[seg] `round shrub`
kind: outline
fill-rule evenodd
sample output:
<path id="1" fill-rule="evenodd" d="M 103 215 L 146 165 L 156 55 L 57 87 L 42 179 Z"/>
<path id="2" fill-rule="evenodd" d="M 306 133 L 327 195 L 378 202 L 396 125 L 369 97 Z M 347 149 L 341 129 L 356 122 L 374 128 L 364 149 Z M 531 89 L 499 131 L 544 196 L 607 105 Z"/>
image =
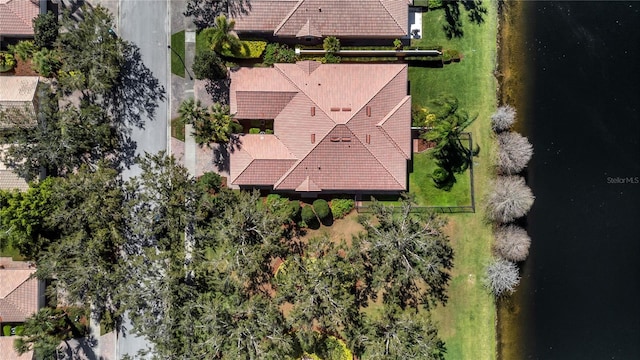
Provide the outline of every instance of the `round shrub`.
<path id="1" fill-rule="evenodd" d="M 216 193 L 221 189 L 222 185 L 222 178 L 219 174 L 212 172 L 206 172 L 198 179 L 198 183 L 204 190 L 208 192 L 212 191 Z"/>
<path id="2" fill-rule="evenodd" d="M 527 165 L 533 154 L 533 147 L 527 138 L 515 132 L 503 132 L 497 135 L 498 143 L 498 165 L 501 173 L 506 174 L 516 174 L 522 171 Z"/>
<path id="3" fill-rule="evenodd" d="M 497 229 L 495 235 L 495 244 L 494 246 L 497 253 L 503 258 L 507 260 L 516 262 L 519 261 L 524 261 L 528 256 L 531 240 L 525 229 L 515 225 L 509 225 L 505 226 L 502 226 Z"/>
<path id="4" fill-rule="evenodd" d="M 295 221 L 296 221 L 300 220 L 301 214 L 301 207 L 299 201 L 295 200 L 291 200 L 290 202 L 289 200 L 290 218 Z"/>
<path id="5" fill-rule="evenodd" d="M 491 124 L 493 131 L 497 133 L 509 130 L 515 122 L 516 118 L 516 109 L 509 105 L 504 105 L 499 107 L 495 113 L 491 117 Z"/>
<path id="6" fill-rule="evenodd" d="M 333 215 L 335 219 L 339 219 L 344 217 L 353 209 L 355 205 L 354 200 L 350 199 L 333 199 L 331 201 L 330 208 Z"/>
<path id="7" fill-rule="evenodd" d="M 313 207 L 319 219 L 323 220 L 324 219 L 325 219 L 331 215 L 331 211 L 329 205 L 326 200 L 322 199 L 318 199 L 313 202 Z"/>
<path id="8" fill-rule="evenodd" d="M 499 176 L 496 180 L 492 191 L 488 196 L 486 203 L 487 216 L 490 220 L 501 223 L 508 223 L 527 214 L 532 206 L 535 198 L 531 190 L 525 183 L 524 178 L 516 176 Z"/>
<path id="9" fill-rule="evenodd" d="M 54 75 L 61 68 L 62 64 L 60 57 L 57 51 L 53 50 L 49 50 L 46 48 L 44 48 L 34 54 L 33 59 L 33 67 L 36 72 L 45 77 L 50 77 Z"/>
<path id="10" fill-rule="evenodd" d="M 314 209 L 310 206 L 306 206 L 301 208 L 301 215 L 302 221 L 306 223 L 308 225 L 316 221 L 317 221 L 316 215 L 313 210 Z"/>
<path id="11" fill-rule="evenodd" d="M 513 293 L 520 281 L 517 265 L 507 260 L 501 259 L 497 259 L 487 267 L 486 274 L 485 284 L 492 293 L 497 297 L 504 295 Z"/>
<path id="12" fill-rule="evenodd" d="M 0 52 L 0 72 L 5 72 L 10 70 L 13 69 L 16 64 L 15 57 L 14 59 L 13 55 L 7 52 Z"/>

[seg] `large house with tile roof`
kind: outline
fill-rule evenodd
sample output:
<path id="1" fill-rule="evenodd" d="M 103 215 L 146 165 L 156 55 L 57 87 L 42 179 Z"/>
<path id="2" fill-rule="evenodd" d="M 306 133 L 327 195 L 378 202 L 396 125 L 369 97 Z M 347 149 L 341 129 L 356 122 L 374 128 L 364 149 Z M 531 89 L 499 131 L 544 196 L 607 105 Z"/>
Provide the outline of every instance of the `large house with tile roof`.
<path id="1" fill-rule="evenodd" d="M 0 131 L 6 131 L 17 126 L 33 127 L 36 123 L 36 114 L 38 110 L 38 97 L 39 77 L 35 76 L 4 76 L 0 78 L 0 112 L 3 112 L 3 117 L 0 121 Z M 0 144 L 0 190 L 19 190 L 24 191 L 29 188 L 27 182 L 10 169 L 2 160 L 4 152 L 9 148 L 9 144 Z M 25 117 L 21 115 L 13 115 L 13 111 L 25 112 L 31 116 Z"/>
<path id="2" fill-rule="evenodd" d="M 35 0 L 0 0 L 0 42 L 6 37 L 15 38 L 30 38 L 34 37 L 33 20 L 42 11 L 46 11 L 47 1 Z"/>
<path id="3" fill-rule="evenodd" d="M 386 38 L 390 39 L 406 37 L 408 33 L 409 21 L 408 14 L 411 1 L 405 0 L 360 0 L 356 1 L 336 0 L 251 0 L 246 14 L 240 14 L 235 17 L 235 30 L 240 34 L 251 33 L 273 36 L 281 38 L 322 38 L 328 36 L 333 36 L 341 38 Z"/>
<path id="4" fill-rule="evenodd" d="M 44 282 L 31 276 L 37 271 L 30 263 L 19 261 L 15 261 L 8 257 L 2 257 L 0 260 L 0 329 L 7 327 L 15 329 L 15 325 L 22 323 L 30 316 L 35 313 L 44 306 L 45 301 Z M 33 355 L 32 351 L 19 356 L 13 349 L 14 336 L 0 336 L 0 352 L 2 360 L 25 359 L 31 359 Z"/>
<path id="5" fill-rule="evenodd" d="M 259 121 L 266 124 L 273 124 L 273 134 L 242 134 L 230 150 L 230 184 L 241 188 L 260 187 L 278 191 L 305 193 L 332 192 L 404 192 L 408 186 L 407 165 L 411 158 L 411 98 L 408 94 L 407 64 L 322 64 L 312 61 L 304 61 L 293 64 L 277 64 L 272 68 L 243 68 L 231 73 L 230 110 L 241 123 Z"/>

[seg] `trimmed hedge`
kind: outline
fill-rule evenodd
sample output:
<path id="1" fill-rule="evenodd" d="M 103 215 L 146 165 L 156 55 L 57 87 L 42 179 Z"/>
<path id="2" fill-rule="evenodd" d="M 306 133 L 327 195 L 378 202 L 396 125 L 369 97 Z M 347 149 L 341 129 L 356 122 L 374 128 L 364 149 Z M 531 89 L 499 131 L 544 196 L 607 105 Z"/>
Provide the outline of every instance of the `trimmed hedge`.
<path id="1" fill-rule="evenodd" d="M 250 128 L 249 130 L 249 134 L 259 134 L 261 130 L 258 128 Z"/>
<path id="2" fill-rule="evenodd" d="M 330 208 L 333 215 L 336 220 L 342 218 L 354 209 L 355 204 L 354 200 L 350 199 L 333 199 L 330 204 Z"/>
<path id="3" fill-rule="evenodd" d="M 272 65 L 275 63 L 293 63 L 296 61 L 296 57 L 295 50 L 290 48 L 284 44 L 275 43 L 271 43 L 266 46 L 263 59 L 264 64 L 268 65 Z"/>
<path id="4" fill-rule="evenodd" d="M 313 210 L 313 206 L 303 206 L 301 210 L 301 215 L 302 221 L 306 223 L 307 225 L 314 222 L 315 221 L 317 221 L 316 215 Z"/>
<path id="5" fill-rule="evenodd" d="M 331 211 L 329 205 L 326 200 L 322 199 L 318 199 L 313 202 L 313 207 L 317 215 L 320 220 L 324 220 L 325 219 L 331 215 Z"/>
<path id="6" fill-rule="evenodd" d="M 235 49 L 226 49 L 226 48 L 221 51 L 221 55 L 228 57 L 242 59 L 256 59 L 261 57 L 267 45 L 267 41 L 252 41 L 240 40 L 240 47 Z"/>
<path id="7" fill-rule="evenodd" d="M 2 333 L 3 336 L 12 336 L 11 331 L 11 329 L 15 327 L 15 336 L 20 336 L 22 335 L 24 330 L 24 326 L 22 325 L 12 324 L 8 324 L 3 326 Z"/>

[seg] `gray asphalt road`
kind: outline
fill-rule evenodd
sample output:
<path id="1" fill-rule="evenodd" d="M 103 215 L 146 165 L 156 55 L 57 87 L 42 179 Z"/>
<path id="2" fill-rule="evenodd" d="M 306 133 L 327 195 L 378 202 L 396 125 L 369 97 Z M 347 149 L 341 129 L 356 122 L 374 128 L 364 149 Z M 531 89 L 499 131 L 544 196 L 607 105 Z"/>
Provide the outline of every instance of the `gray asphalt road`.
<path id="1" fill-rule="evenodd" d="M 137 45 L 140 49 L 142 60 L 165 89 L 169 90 L 168 57 L 168 35 L 169 31 L 168 6 L 168 0 L 120 0 L 119 7 L 119 36 Z M 163 150 L 167 150 L 167 123 L 169 98 L 166 93 L 167 99 L 160 103 L 154 119 L 146 119 L 144 129 L 133 129 L 132 137 L 137 144 L 136 154 L 153 153 Z M 128 334 L 119 334 L 117 348 L 117 360 L 126 354 L 134 356 L 140 350 L 148 348 L 152 345 L 145 339 Z M 141 170 L 137 167 L 124 171 L 123 175 L 125 179 L 139 174 Z M 124 327 L 130 329 L 132 325 L 126 320 Z"/>
<path id="2" fill-rule="evenodd" d="M 168 57 L 168 35 L 169 31 L 168 6 L 168 0 L 120 0 L 119 35 L 125 39 L 134 43 L 139 47 L 143 62 L 152 72 L 167 92 L 169 88 Z M 137 145 L 136 154 L 155 153 L 161 150 L 167 150 L 168 134 L 167 127 L 169 98 L 166 93 L 167 99 L 160 103 L 154 118 L 146 120 L 144 129 L 134 128 L 132 136 Z M 136 167 L 124 172 L 125 178 L 139 174 L 140 170 Z"/>

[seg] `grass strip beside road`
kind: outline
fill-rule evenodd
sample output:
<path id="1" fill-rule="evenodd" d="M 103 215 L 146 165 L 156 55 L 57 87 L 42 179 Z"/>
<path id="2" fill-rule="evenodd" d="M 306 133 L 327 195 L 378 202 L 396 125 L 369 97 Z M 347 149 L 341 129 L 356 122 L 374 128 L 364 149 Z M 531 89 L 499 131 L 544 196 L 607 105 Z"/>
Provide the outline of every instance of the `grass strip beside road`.
<path id="1" fill-rule="evenodd" d="M 450 221 L 446 229 L 451 238 L 455 254 L 455 261 L 449 293 L 449 300 L 446 306 L 436 308 L 433 312 L 433 318 L 437 321 L 440 334 L 447 346 L 447 359 L 470 359 L 479 360 L 496 358 L 496 307 L 493 299 L 482 284 L 486 266 L 491 258 L 491 245 L 493 240 L 491 228 L 484 220 L 484 212 L 481 201 L 487 192 L 494 174 L 493 161 L 495 153 L 495 145 L 490 128 L 490 117 L 496 107 L 496 81 L 494 75 L 497 46 L 497 2 L 484 2 L 487 12 L 481 16 L 483 20 L 480 24 L 471 22 L 467 12 L 459 3 L 450 6 L 460 6 L 460 19 L 462 36 L 448 39 L 443 29 L 448 23 L 443 9 L 423 12 L 423 39 L 413 41 L 413 45 L 437 43 L 448 49 L 456 49 L 464 55 L 461 62 L 446 65 L 442 68 L 409 67 L 409 76 L 413 103 L 421 105 L 443 93 L 454 95 L 459 99 L 460 107 L 479 117 L 467 130 L 472 132 L 474 141 L 480 148 L 479 156 L 474 159 L 474 180 L 476 203 L 476 213 L 446 215 Z"/>
<path id="2" fill-rule="evenodd" d="M 174 74 L 184 78 L 185 74 L 185 70 L 183 61 L 185 57 L 185 32 L 183 29 L 182 31 L 172 34 L 171 39 L 171 47 L 174 51 L 171 51 L 171 72 Z"/>

